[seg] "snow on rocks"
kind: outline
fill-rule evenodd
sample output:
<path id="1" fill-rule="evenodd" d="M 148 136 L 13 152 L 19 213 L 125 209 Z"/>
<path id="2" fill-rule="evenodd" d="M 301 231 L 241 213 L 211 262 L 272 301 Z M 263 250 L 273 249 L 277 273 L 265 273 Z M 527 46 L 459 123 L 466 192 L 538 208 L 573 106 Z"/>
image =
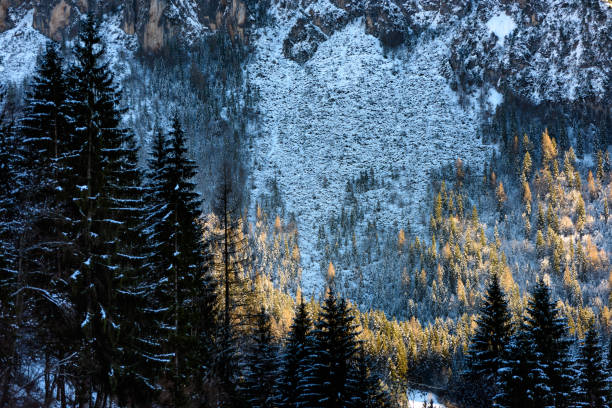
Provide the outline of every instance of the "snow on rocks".
<path id="1" fill-rule="evenodd" d="M 21 16 L 13 15 L 12 19 L 17 22 L 15 27 L 0 34 L 0 84 L 14 83 L 19 84 L 28 78 L 35 70 L 38 56 L 43 50 L 48 39 L 32 26 L 34 9 L 30 9 Z M 116 15 L 108 15 L 102 20 L 100 32 L 106 45 L 106 55 L 116 77 L 119 82 L 130 74 L 130 68 L 129 61 L 133 56 L 138 47 L 136 35 L 127 35 L 120 27 L 120 18 Z"/>
<path id="2" fill-rule="evenodd" d="M 267 186 L 272 180 L 276 181 L 285 201 L 286 211 L 295 215 L 299 225 L 303 272 L 301 282 L 304 293 L 320 295 L 324 281 L 320 264 L 325 261 L 316 249 L 318 228 L 341 211 L 347 181 L 365 170 L 373 169 L 376 177 L 389 178 L 392 168 L 401 175 L 393 187 L 380 189 L 367 196 L 364 206 L 373 208 L 378 201 L 382 209 L 375 214 L 377 225 L 390 228 L 410 222 L 414 229 L 422 230 L 427 222 L 420 212 L 427 204 L 429 179 L 428 172 L 460 157 L 466 164 L 479 164 L 487 154 L 487 149 L 477 139 L 478 115 L 474 108 L 463 109 L 441 73 L 448 58 L 449 52 L 445 37 L 423 38 L 412 48 L 387 55 L 376 38 L 366 34 L 363 19 L 355 20 L 321 44 L 311 59 L 302 65 L 285 58 L 282 53 L 282 42 L 291 25 L 291 18 L 276 19 L 288 23 L 260 31 L 260 37 L 255 41 L 256 56 L 249 66 L 249 76 L 260 91 L 261 133 L 257 140 L 252 169 L 254 202 L 267 193 Z M 390 196 L 392 192 L 401 196 L 400 204 Z"/>
<path id="3" fill-rule="evenodd" d="M 494 33 L 498 39 L 497 41 L 497 45 L 503 47 L 505 38 L 516 29 L 516 24 L 511 16 L 510 16 L 505 13 L 500 13 L 490 18 L 486 24 L 487 27 L 490 33 Z"/>
<path id="4" fill-rule="evenodd" d="M 107 15 L 102 21 L 100 30 L 106 49 L 106 56 L 117 82 L 121 82 L 131 73 L 129 60 L 130 62 L 138 48 L 138 41 L 135 34 L 130 35 L 125 33 L 120 27 L 121 23 L 120 19 L 118 15 Z"/>
<path id="5" fill-rule="evenodd" d="M 38 54 L 44 47 L 47 40 L 45 36 L 32 27 L 34 10 L 32 9 L 19 18 L 18 16 L 11 16 L 14 21 L 17 21 L 16 26 L 0 34 L 0 84 L 5 84 L 9 82 L 20 84 L 28 75 L 34 71 Z"/>
<path id="6" fill-rule="evenodd" d="M 487 100 L 490 106 L 491 112 L 495 112 L 497 107 L 502 104 L 504 99 L 502 94 L 499 92 L 494 88 L 490 88 L 488 93 Z"/>

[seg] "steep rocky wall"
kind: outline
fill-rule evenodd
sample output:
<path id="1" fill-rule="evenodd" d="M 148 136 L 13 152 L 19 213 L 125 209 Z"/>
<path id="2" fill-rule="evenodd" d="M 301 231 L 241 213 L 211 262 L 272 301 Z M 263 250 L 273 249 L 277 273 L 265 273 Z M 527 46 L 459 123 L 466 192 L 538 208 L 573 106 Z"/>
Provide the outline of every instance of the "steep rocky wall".
<path id="1" fill-rule="evenodd" d="M 25 6 L 29 4 L 29 0 L 0 0 L 0 33 L 6 31 L 14 26 L 14 22 L 10 19 L 10 10 L 14 8 Z"/>
<path id="2" fill-rule="evenodd" d="M 449 60 L 449 79 L 454 89 L 469 95 L 489 84 L 500 92 L 509 92 L 537 104 L 547 101 L 581 101 L 586 104 L 612 100 L 612 6 L 609 0 L 480 0 L 272 0 L 278 18 L 291 20 L 293 24 L 283 41 L 283 56 L 301 63 L 308 61 L 328 38 L 354 20 L 363 19 L 365 32 L 378 38 L 385 47 L 415 44 L 422 36 L 435 37 L 443 33 L 452 33 Z M 240 42 L 249 43 L 247 26 L 255 19 L 251 12 L 265 0 L 0 0 L 0 32 L 12 27 L 11 10 L 35 8 L 33 27 L 54 40 L 64 40 L 77 34 L 79 16 L 87 12 L 120 14 L 121 27 L 126 33 L 136 35 L 144 51 L 154 53 L 173 43 L 192 43 L 208 33 L 223 29 Z M 492 17 L 504 15 L 510 18 L 515 26 L 503 41 L 498 38 L 489 26 Z"/>
<path id="3" fill-rule="evenodd" d="M 147 50 L 159 50 L 164 43 L 164 29 L 162 19 L 163 13 L 167 5 L 163 0 L 151 0 L 149 5 L 148 18 L 144 29 L 142 45 Z"/>
<path id="4" fill-rule="evenodd" d="M 310 58 L 324 39 L 345 26 L 350 21 L 356 18 L 364 18 L 366 32 L 378 38 L 384 46 L 393 47 L 409 42 L 426 29 L 431 28 L 432 22 L 444 26 L 465 16 L 470 10 L 473 3 L 467 0 L 449 0 L 444 2 L 424 0 L 303 0 L 301 10 L 297 12 L 302 15 L 297 21 L 287 37 L 284 48 L 286 57 L 303 63 Z M 290 10 L 296 5 L 289 2 L 280 2 L 280 7 Z M 324 35 L 316 35 L 317 31 Z"/>
<path id="5" fill-rule="evenodd" d="M 6 30 L 11 26 L 9 26 L 8 15 L 8 0 L 0 0 L 0 32 L 2 32 Z"/>
<path id="6" fill-rule="evenodd" d="M 304 64 L 330 36 L 356 18 L 363 18 L 366 33 L 376 36 L 386 48 L 412 44 L 422 36 L 434 37 L 446 32 L 452 32 L 449 62 L 453 74 L 448 77 L 454 89 L 468 95 L 488 84 L 497 88 L 499 92 L 509 92 L 537 105 L 545 101 L 564 101 L 601 104 L 609 107 L 612 97 L 612 7 L 607 0 L 533 0 L 484 0 L 480 1 L 458 0 L 439 1 L 429 0 L 303 0 L 299 2 L 281 1 L 280 6 L 289 16 L 293 15 L 295 22 L 284 41 L 283 52 L 285 57 Z M 514 25 L 505 39 L 498 38 L 494 31 L 505 27 L 495 27 L 495 17 Z"/>
<path id="7" fill-rule="evenodd" d="M 101 14 L 112 12 L 121 14 L 121 28 L 128 34 L 136 34 L 145 52 L 156 52 L 173 41 L 189 43 L 208 32 L 224 28 L 232 37 L 244 42 L 249 41 L 244 31 L 249 21 L 249 12 L 245 0 L 66 0 L 41 0 L 32 3 L 22 0 L 0 0 L 0 33 L 11 27 L 10 13 L 12 9 L 34 8 L 33 27 L 54 40 L 61 41 L 72 37 L 77 33 L 79 17 L 84 13 L 93 12 Z"/>

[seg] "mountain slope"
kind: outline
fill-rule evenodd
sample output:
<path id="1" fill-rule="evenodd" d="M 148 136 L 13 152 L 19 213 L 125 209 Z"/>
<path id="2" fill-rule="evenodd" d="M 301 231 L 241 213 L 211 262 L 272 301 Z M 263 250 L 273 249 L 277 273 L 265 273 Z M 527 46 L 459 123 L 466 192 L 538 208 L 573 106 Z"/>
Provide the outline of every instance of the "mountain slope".
<path id="1" fill-rule="evenodd" d="M 303 258 L 303 290 L 309 294 L 322 288 L 326 259 L 316 248 L 318 229 L 329 221 L 329 217 L 340 215 L 347 182 L 365 171 L 388 183 L 368 192 L 361 204 L 366 215 L 366 221 L 375 221 L 377 225 L 391 231 L 412 224 L 412 230 L 418 232 L 426 226 L 421 214 L 427 196 L 428 172 L 459 158 L 476 168 L 487 157 L 489 148 L 481 144 L 478 138 L 478 109 L 471 105 L 462 108 L 442 73 L 449 68 L 447 62 L 449 51 L 444 37 L 419 41 L 411 50 L 386 53 L 376 38 L 365 33 L 363 20 L 357 19 L 328 38 L 303 66 L 283 57 L 281 41 L 290 24 L 260 31 L 261 36 L 255 41 L 256 53 L 248 68 L 250 77 L 260 92 L 261 129 L 253 159 L 253 199 L 270 194 L 268 187 L 276 182 L 285 205 L 286 215 L 295 214 L 300 230 L 300 246 Z M 363 222 L 359 229 L 364 231 L 367 223 Z"/>

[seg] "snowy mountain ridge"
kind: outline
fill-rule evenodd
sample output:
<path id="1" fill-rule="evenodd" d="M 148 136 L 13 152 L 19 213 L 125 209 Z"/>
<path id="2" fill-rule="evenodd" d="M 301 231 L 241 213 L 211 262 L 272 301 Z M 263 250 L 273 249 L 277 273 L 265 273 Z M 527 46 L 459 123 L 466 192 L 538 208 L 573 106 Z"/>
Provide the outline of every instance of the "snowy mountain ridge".
<path id="1" fill-rule="evenodd" d="M 454 89 L 469 93 L 491 85 L 497 88 L 503 88 L 531 103 L 538 104 L 544 101 L 560 102 L 593 101 L 604 102 L 609 100 L 612 52 L 612 6 L 606 1 L 546 1 L 518 2 L 494 0 L 473 2 L 461 0 L 439 3 L 426 0 L 397 1 L 331 0 L 317 0 L 305 5 L 286 39 L 285 56 L 302 63 L 312 56 L 321 42 L 334 31 L 343 27 L 355 18 L 364 17 L 366 32 L 375 36 L 388 48 L 401 44 L 416 45 L 421 37 L 446 36 L 450 30 L 450 59 L 453 77 L 449 77 Z"/>
<path id="2" fill-rule="evenodd" d="M 176 43 L 190 44 L 213 31 L 223 29 L 238 41 L 249 43 L 257 19 L 269 6 L 268 14 L 276 14 L 282 24 L 287 23 L 288 14 L 294 16 L 290 28 L 283 36 L 283 56 L 304 63 L 330 35 L 357 19 L 363 19 L 365 32 L 379 39 L 384 48 L 410 47 L 419 42 L 421 37 L 444 36 L 450 43 L 449 61 L 451 69 L 447 74 L 453 88 L 463 94 L 472 94 L 484 89 L 486 94 L 491 86 L 517 96 L 529 103 L 537 104 L 545 102 L 583 104 L 594 110 L 601 103 L 608 109 L 611 98 L 612 56 L 612 4 L 604 0 L 509 1 L 505 0 L 435 2 L 430 0 L 330 0 L 272 1 L 212 0 L 140 0 L 129 2 L 118 0 L 106 1 L 46 0 L 35 2 L 28 0 L 5 0 L 0 3 L 0 34 L 15 27 L 27 10 L 33 10 L 33 28 L 58 41 L 74 37 L 79 16 L 92 10 L 105 15 L 116 15 L 121 29 L 127 34 L 136 35 L 140 47 L 147 52 L 157 52 Z M 491 25 L 504 24 L 504 34 Z"/>

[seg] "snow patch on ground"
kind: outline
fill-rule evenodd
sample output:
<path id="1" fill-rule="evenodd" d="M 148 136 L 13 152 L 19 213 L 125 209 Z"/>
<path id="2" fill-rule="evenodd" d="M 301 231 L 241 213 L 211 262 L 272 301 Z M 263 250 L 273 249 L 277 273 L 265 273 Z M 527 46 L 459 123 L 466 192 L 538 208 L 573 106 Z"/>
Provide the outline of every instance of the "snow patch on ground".
<path id="1" fill-rule="evenodd" d="M 347 181 L 372 167 L 376 177 L 389 180 L 392 169 L 400 175 L 395 184 L 396 199 L 391 198 L 389 188 L 369 192 L 362 204 L 366 208 L 376 208 L 380 203 L 380 211 L 366 213 L 366 219 L 374 217 L 378 227 L 396 231 L 410 222 L 413 232 L 424 232 L 427 221 L 420 210 L 428 205 L 428 172 L 459 158 L 469 165 L 479 165 L 488 154 L 488 148 L 481 145 L 477 137 L 479 120 L 475 109 L 463 110 L 442 74 L 449 56 L 448 39 L 443 35 L 435 39 L 423 38 L 409 51 L 386 55 L 377 39 L 365 33 L 363 20 L 354 21 L 322 43 L 312 58 L 302 66 L 285 58 L 282 53 L 282 43 L 291 25 L 291 18 L 277 18 L 285 24 L 259 31 L 260 36 L 255 42 L 256 56 L 248 68 L 252 83 L 259 89 L 260 135 L 256 141 L 252 171 L 253 201 L 268 193 L 268 186 L 274 179 L 284 199 L 286 211 L 295 215 L 299 226 L 303 272 L 301 285 L 304 293 L 320 295 L 324 284 L 322 265 L 325 261 L 316 248 L 318 228 L 341 211 Z"/>
<path id="2" fill-rule="evenodd" d="M 504 46 L 505 37 L 509 35 L 516 28 L 516 24 L 512 18 L 512 17 L 504 13 L 499 13 L 501 14 L 496 15 L 489 19 L 486 25 L 490 33 L 494 33 L 498 39 L 497 44 L 502 47 Z"/>
<path id="3" fill-rule="evenodd" d="M 490 110 L 493 114 L 495 112 L 498 106 L 502 104 L 504 99 L 502 94 L 498 92 L 495 88 L 490 88 L 488 93 L 487 100 L 490 106 Z"/>
<path id="4" fill-rule="evenodd" d="M 430 402 L 433 402 L 433 407 L 438 408 L 444 408 L 444 405 L 440 403 L 438 398 L 435 394 L 428 392 L 416 390 L 408 390 L 407 394 L 408 398 L 408 408 L 423 408 L 425 403 L 426 403 L 427 408 L 429 407 Z"/>
<path id="5" fill-rule="evenodd" d="M 32 9 L 20 18 L 15 18 L 17 24 L 12 28 L 0 34 L 0 82 L 5 84 L 11 82 L 17 84 L 21 83 L 24 79 L 34 71 L 38 55 L 45 45 L 47 38 L 32 27 L 33 16 L 34 10 Z"/>

